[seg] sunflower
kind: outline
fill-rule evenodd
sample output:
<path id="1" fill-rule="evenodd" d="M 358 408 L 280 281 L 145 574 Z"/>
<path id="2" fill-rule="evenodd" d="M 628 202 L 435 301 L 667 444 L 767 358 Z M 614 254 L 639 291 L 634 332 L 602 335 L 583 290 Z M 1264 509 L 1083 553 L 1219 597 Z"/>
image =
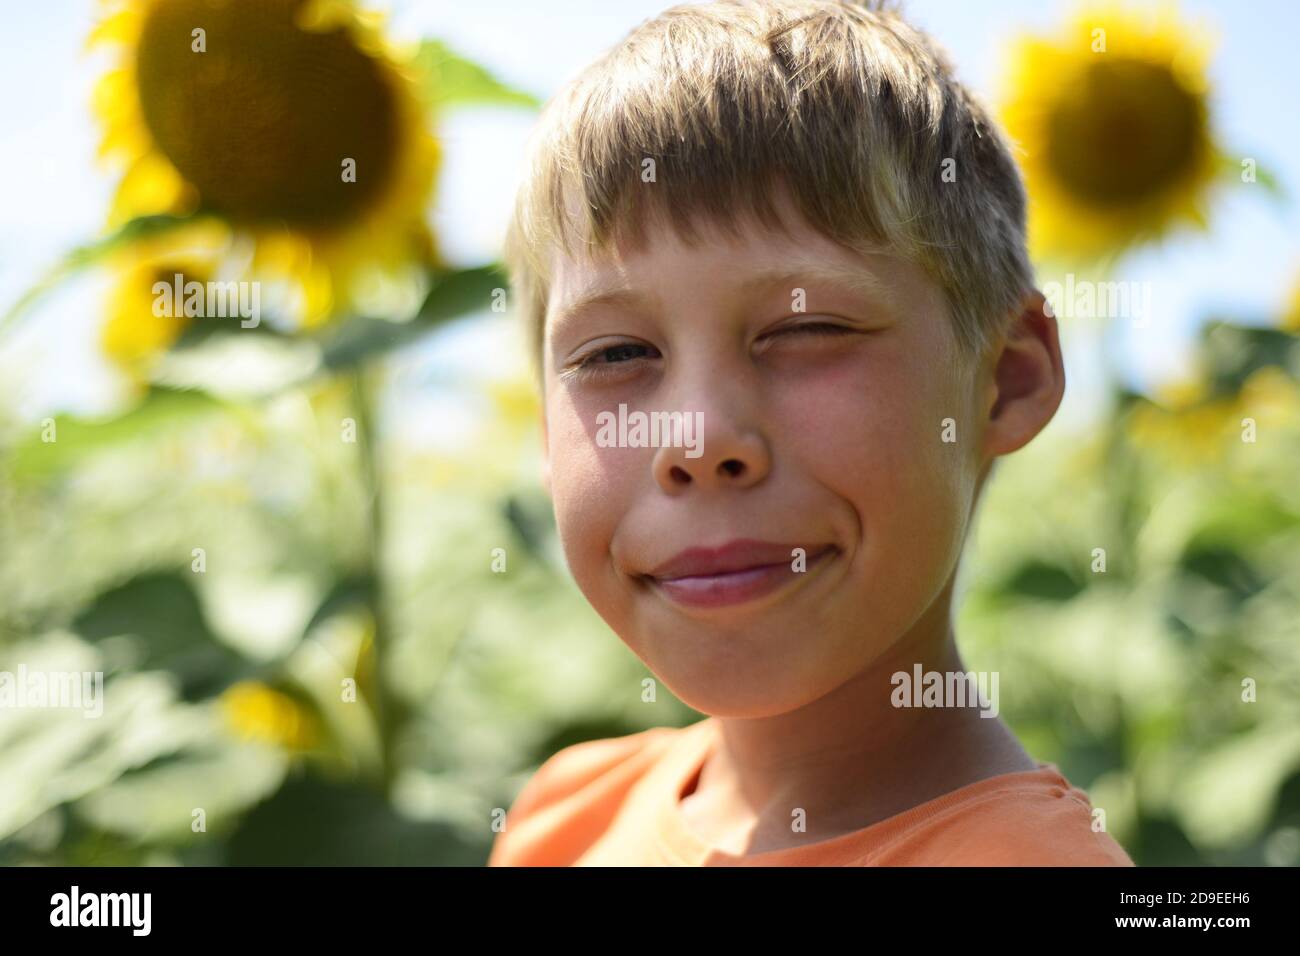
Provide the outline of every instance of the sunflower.
<path id="1" fill-rule="evenodd" d="M 110 259 L 109 266 L 114 276 L 107 319 L 100 331 L 100 345 L 104 354 L 140 388 L 145 386 L 160 357 L 196 319 L 186 315 L 184 309 L 158 308 L 157 283 L 173 287 L 176 274 L 204 284 L 216 278 L 218 271 L 229 258 L 227 229 L 217 221 L 208 220 L 186 225 L 172 234 L 140 240 Z"/>
<path id="2" fill-rule="evenodd" d="M 1021 36 L 1010 53 L 1000 113 L 1009 136 L 1018 144 L 1029 197 L 1029 241 L 1035 258 L 1101 260 L 1142 242 L 1161 237 L 1179 225 L 1206 226 L 1205 206 L 1209 186 L 1226 164 L 1209 125 L 1207 67 L 1212 42 L 1204 30 L 1184 24 L 1170 5 L 1142 17 L 1115 4 L 1100 3 L 1082 7 L 1057 39 Z"/>
<path id="3" fill-rule="evenodd" d="M 1265 366 L 1253 372 L 1234 395 L 1210 396 L 1203 377 L 1191 377 L 1164 385 L 1158 389 L 1157 400 L 1136 405 L 1128 415 L 1126 425 L 1129 438 L 1139 447 L 1163 453 L 1168 459 L 1183 466 L 1193 465 L 1223 467 L 1226 452 L 1243 447 L 1243 430 L 1248 417 L 1270 433 L 1285 429 L 1294 430 L 1300 422 L 1300 389 L 1294 379 L 1275 366 Z"/>
<path id="4" fill-rule="evenodd" d="M 1297 274 L 1291 288 L 1288 300 L 1284 306 L 1281 319 L 1281 328 L 1300 335 L 1300 273 Z"/>
<path id="5" fill-rule="evenodd" d="M 311 749 L 321 740 L 321 730 L 314 715 L 294 698 L 263 683 L 256 681 L 243 681 L 226 689 L 218 700 L 220 712 L 228 729 L 240 739 L 263 741 L 292 751 L 303 752 Z"/>
<path id="6" fill-rule="evenodd" d="M 248 274 L 295 288 L 291 309 L 303 327 L 315 326 L 340 311 L 381 309 L 399 294 L 404 305 L 420 294 L 428 269 L 442 264 L 424 216 L 441 162 L 440 146 L 430 132 L 412 61 L 384 41 L 377 18 L 341 0 L 101 0 L 104 16 L 89 43 L 115 51 L 115 63 L 95 87 L 94 110 L 103 128 L 100 156 L 122 170 L 109 219 L 114 226 L 144 215 L 200 213 L 226 228 L 229 248 L 248 250 Z M 122 324 L 110 335 L 127 351 L 152 339 L 163 342 L 176 330 L 163 326 L 126 335 Z"/>

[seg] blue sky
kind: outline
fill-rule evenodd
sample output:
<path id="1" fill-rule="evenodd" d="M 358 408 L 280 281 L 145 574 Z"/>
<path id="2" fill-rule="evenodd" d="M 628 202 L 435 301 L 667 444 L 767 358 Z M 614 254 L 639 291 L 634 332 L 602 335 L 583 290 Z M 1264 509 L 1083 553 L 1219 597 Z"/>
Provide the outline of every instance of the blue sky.
<path id="1" fill-rule="evenodd" d="M 97 16 L 95 0 L 52 0 L 15 6 L 9 12 L 0 69 L 0 309 L 7 305 L 62 251 L 100 232 L 114 182 L 93 161 L 98 134 L 88 112 L 90 90 L 105 61 L 83 53 L 84 38 Z M 1144 328 L 1123 326 L 1119 364 L 1130 383 L 1141 388 L 1176 375 L 1186 366 L 1186 349 L 1198 323 L 1214 313 L 1263 321 L 1275 314 L 1300 270 L 1300 205 L 1274 201 L 1259 187 L 1243 186 L 1222 194 L 1212 208 L 1212 233 L 1185 235 L 1131 258 L 1117 276 L 1154 283 L 1156 315 Z M 471 3 L 400 2 L 371 4 L 391 12 L 391 28 L 398 36 L 438 36 L 511 83 L 544 98 L 639 22 L 670 5 L 649 0 L 475 0 Z M 1186 18 L 1208 20 L 1220 37 L 1212 66 L 1213 119 L 1221 140 L 1234 155 L 1254 157 L 1289 187 L 1300 190 L 1300 127 L 1294 112 L 1300 85 L 1293 62 L 1295 37 L 1300 34 L 1300 4 L 1279 0 L 1246 4 L 1201 1 L 1180 4 Z M 109 411 L 122 397 L 121 383 L 98 355 L 94 340 L 103 314 L 104 276 L 87 275 L 45 300 L 17 332 L 0 340 L 0 400 L 22 418 L 34 420 L 59 409 L 92 414 Z M 521 149 L 534 117 L 526 110 L 474 110 L 452 115 L 442 129 L 448 159 L 433 216 L 450 255 L 467 264 L 494 259 L 518 177 Z M 1073 5 L 1012 0 L 984 4 L 945 0 L 910 0 L 904 10 L 949 50 L 963 80 L 993 99 L 1003 55 L 1012 36 L 1026 28 L 1049 32 L 1066 17 Z M 476 362 L 486 351 L 482 337 L 499 333 L 479 328 L 453 333 L 421 351 L 420 363 Z M 1073 387 L 1085 394 L 1093 374 L 1086 346 L 1069 353 Z"/>

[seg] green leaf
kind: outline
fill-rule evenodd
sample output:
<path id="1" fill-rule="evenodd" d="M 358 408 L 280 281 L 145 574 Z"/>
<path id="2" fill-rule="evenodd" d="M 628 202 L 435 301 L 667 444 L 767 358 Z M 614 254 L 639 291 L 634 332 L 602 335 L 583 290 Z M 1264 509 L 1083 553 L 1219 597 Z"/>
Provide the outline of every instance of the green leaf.
<path id="1" fill-rule="evenodd" d="M 282 784 L 290 765 L 284 753 L 264 746 L 243 745 L 221 740 L 204 750 L 192 749 L 131 769 L 107 785 L 86 795 L 74 806 L 78 818 L 104 832 L 118 834 L 138 843 L 173 845 L 202 844 L 209 841 L 207 833 L 194 834 L 192 808 L 202 807 L 211 833 L 232 832 L 249 809 L 276 793 Z"/>
<path id="2" fill-rule="evenodd" d="M 325 347 L 323 368 L 334 371 L 352 368 L 374 357 L 418 339 L 434 328 L 460 316 L 491 307 L 493 290 L 507 287 L 507 278 L 497 265 L 441 273 L 415 316 L 409 322 L 396 322 L 372 317 L 357 317 L 343 323 L 334 337 Z"/>
<path id="3" fill-rule="evenodd" d="M 423 41 L 415 59 L 427 77 L 427 93 L 436 110 L 440 112 L 450 107 L 469 105 L 487 105 L 539 107 L 541 102 L 532 95 L 510 87 L 499 80 L 485 68 L 457 54 L 441 41 L 432 39 Z"/>
<path id="4" fill-rule="evenodd" d="M 44 440 L 44 428 L 38 429 L 10 451 L 10 473 L 14 480 L 38 480 L 48 478 L 77 464 L 96 452 L 153 434 L 165 428 L 198 415 L 232 408 L 206 393 L 190 389 L 181 390 L 154 386 L 144 399 L 125 413 L 102 420 L 85 419 L 67 415 L 55 416 L 52 442 Z"/>
<path id="5" fill-rule="evenodd" d="M 454 827 L 441 821 L 420 821 L 409 819 L 374 790 L 311 772 L 290 776 L 276 794 L 247 813 L 227 843 L 227 866 L 375 866 L 481 866 L 491 843 L 486 835 L 474 844 Z"/>
<path id="6" fill-rule="evenodd" d="M 1179 565 L 1184 572 L 1195 575 L 1228 592 L 1239 601 L 1246 600 L 1259 592 L 1266 586 L 1266 582 L 1245 556 L 1230 548 L 1193 547 L 1182 555 Z"/>
<path id="7" fill-rule="evenodd" d="M 1279 199 L 1287 199 L 1287 193 L 1280 180 L 1269 170 L 1256 168 L 1256 181 L 1263 185 L 1274 196 Z"/>
<path id="8" fill-rule="evenodd" d="M 251 675 L 253 667 L 219 641 L 210 630 L 190 582 L 182 575 L 174 573 L 151 573 L 138 576 L 99 595 L 90 606 L 80 613 L 72 626 L 73 630 L 92 644 L 120 635 L 130 635 L 141 643 L 142 657 L 138 664 L 139 670 L 168 670 L 179 680 L 182 698 L 192 701 L 203 700 L 236 680 Z"/>
<path id="9" fill-rule="evenodd" d="M 554 537 L 555 527 L 553 511 L 549 499 L 544 496 L 527 496 L 520 494 L 513 494 L 508 496 L 502 504 L 502 511 L 510 527 L 522 542 L 530 555 L 546 564 L 549 558 L 547 551 L 548 542 Z"/>
<path id="10" fill-rule="evenodd" d="M 220 341 L 228 337 L 240 336 L 242 341 L 252 335 L 267 341 L 290 341 L 296 337 L 293 333 L 284 331 L 279 328 L 276 316 L 269 316 L 263 311 L 258 325 L 245 328 L 241 325 L 233 329 L 230 320 L 200 316 L 186 326 L 171 346 L 172 351 L 189 349 Z"/>
<path id="11" fill-rule="evenodd" d="M 1005 590 L 1013 595 L 1048 601 L 1067 601 L 1075 597 L 1084 589 L 1084 585 L 1068 569 L 1032 558 L 1023 563 L 1004 584 Z"/>
<path id="12" fill-rule="evenodd" d="M 75 274 L 98 263 L 107 255 L 133 242 L 160 235 L 192 222 L 199 218 L 197 214 L 180 216 L 161 214 L 136 218 L 128 222 L 111 235 L 73 249 L 43 277 L 25 292 L 7 311 L 0 315 L 0 334 L 44 295 Z"/>
<path id="13" fill-rule="evenodd" d="M 415 321 L 427 324 L 437 324 L 479 309 L 490 308 L 494 290 L 507 287 L 507 276 L 497 264 L 490 264 L 485 266 L 450 272 L 442 274 L 420 309 Z"/>
<path id="14" fill-rule="evenodd" d="M 1254 170 L 1255 184 L 1259 185 L 1276 200 L 1289 201 L 1287 191 L 1275 174 L 1260 162 L 1256 161 Z M 1219 173 L 1227 180 L 1240 182 L 1244 185 L 1254 185 L 1240 180 L 1244 169 L 1242 163 L 1245 157 L 1240 158 L 1235 155 L 1224 155 L 1219 158 Z"/>
<path id="15" fill-rule="evenodd" d="M 376 599 L 377 581 L 372 573 L 367 572 L 351 575 L 335 582 L 323 599 L 304 629 L 304 637 L 332 616 L 355 606 L 370 607 Z"/>
<path id="16" fill-rule="evenodd" d="M 1285 330 L 1264 326 L 1248 326 L 1212 319 L 1203 326 L 1198 347 L 1199 357 L 1204 366 L 1212 395 L 1219 396 L 1236 394 L 1251 375 L 1262 368 L 1273 366 L 1291 374 L 1291 370 L 1300 359 L 1300 338 Z"/>

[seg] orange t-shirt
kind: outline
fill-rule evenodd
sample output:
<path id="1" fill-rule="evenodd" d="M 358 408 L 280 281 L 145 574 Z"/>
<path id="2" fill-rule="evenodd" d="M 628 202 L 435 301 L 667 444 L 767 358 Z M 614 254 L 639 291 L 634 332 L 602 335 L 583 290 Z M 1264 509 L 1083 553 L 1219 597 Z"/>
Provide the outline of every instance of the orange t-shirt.
<path id="1" fill-rule="evenodd" d="M 1038 762 L 1037 770 L 1008 773 L 980 780 L 854 832 L 799 846 L 739 857 L 706 843 L 692 831 L 678 805 L 682 792 L 696 776 L 718 739 L 717 721 L 710 716 L 684 728 L 656 728 L 620 737 L 590 741 L 564 748 L 545 762 L 519 792 L 489 855 L 488 866 L 1134 866 L 1133 862 L 1109 833 L 1093 831 L 1090 799 L 1061 775 L 1054 764 Z"/>

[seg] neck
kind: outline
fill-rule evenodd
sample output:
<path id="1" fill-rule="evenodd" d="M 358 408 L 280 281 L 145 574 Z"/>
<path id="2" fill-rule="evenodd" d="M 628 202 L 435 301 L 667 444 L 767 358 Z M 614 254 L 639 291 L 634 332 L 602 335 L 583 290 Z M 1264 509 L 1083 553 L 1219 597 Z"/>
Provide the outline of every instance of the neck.
<path id="1" fill-rule="evenodd" d="M 792 807 L 805 808 L 809 831 L 858 829 L 987 776 L 1034 768 L 1034 764 L 999 719 L 982 717 L 978 706 L 896 707 L 892 702 L 896 685 L 892 675 L 903 672 L 911 681 L 917 664 L 923 672 L 965 673 L 949 618 L 952 581 L 919 623 L 867 667 L 832 692 L 795 711 L 764 718 L 718 718 L 719 743 L 702 768 L 691 798 L 698 812 L 715 812 L 721 817 L 752 820 L 756 829 L 788 830 Z"/>

